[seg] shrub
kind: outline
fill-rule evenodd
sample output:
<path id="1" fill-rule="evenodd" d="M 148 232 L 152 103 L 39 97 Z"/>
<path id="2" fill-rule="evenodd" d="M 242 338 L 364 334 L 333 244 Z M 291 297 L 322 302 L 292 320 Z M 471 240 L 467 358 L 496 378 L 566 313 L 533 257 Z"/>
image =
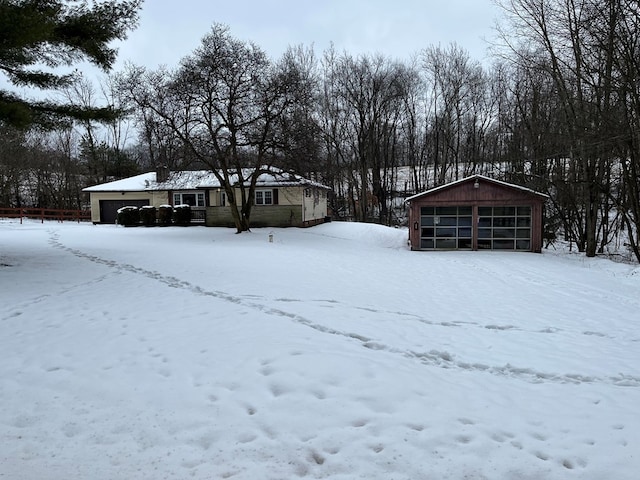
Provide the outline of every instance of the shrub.
<path id="1" fill-rule="evenodd" d="M 173 207 L 170 205 L 161 205 L 158 209 L 158 224 L 164 226 L 170 225 L 172 220 L 173 212 Z"/>
<path id="2" fill-rule="evenodd" d="M 139 208 L 134 206 L 124 206 L 117 210 L 117 214 L 116 223 L 120 225 L 127 226 L 134 226 L 138 224 L 140 220 Z"/>
<path id="3" fill-rule="evenodd" d="M 156 206 L 142 206 L 139 210 L 140 220 L 144 226 L 154 226 L 156 223 Z"/>
<path id="4" fill-rule="evenodd" d="M 174 206 L 173 218 L 176 225 L 185 226 L 189 225 L 191 220 L 191 209 L 190 205 L 186 204 L 181 204 L 183 205 L 178 205 Z"/>

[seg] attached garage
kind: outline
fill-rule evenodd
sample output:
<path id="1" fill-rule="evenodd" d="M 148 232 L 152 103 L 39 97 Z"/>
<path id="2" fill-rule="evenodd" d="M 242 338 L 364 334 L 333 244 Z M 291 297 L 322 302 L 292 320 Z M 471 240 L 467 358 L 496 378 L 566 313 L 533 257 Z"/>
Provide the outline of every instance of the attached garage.
<path id="1" fill-rule="evenodd" d="M 492 179 L 479 175 L 475 175 L 452 183 L 438 187 L 408 198 L 409 212 L 409 239 L 412 250 L 504 250 L 540 252 L 542 247 L 543 209 L 548 196 L 520 186 Z"/>
<path id="2" fill-rule="evenodd" d="M 160 191 L 150 190 L 149 186 L 155 181 L 155 172 L 153 172 L 82 189 L 90 194 L 92 223 L 115 223 L 118 209 L 124 206 L 135 206 L 139 207 L 147 205 L 157 206 L 169 203 L 167 191 Z"/>

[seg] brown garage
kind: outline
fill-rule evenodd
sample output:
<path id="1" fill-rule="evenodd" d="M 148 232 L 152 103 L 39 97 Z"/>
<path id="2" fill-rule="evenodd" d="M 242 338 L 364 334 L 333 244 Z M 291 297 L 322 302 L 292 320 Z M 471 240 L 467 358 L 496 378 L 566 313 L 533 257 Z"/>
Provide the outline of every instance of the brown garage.
<path id="1" fill-rule="evenodd" d="M 540 252 L 542 247 L 543 209 L 548 196 L 524 187 L 496 180 L 479 175 L 474 175 L 452 183 L 434 188 L 406 199 L 409 206 L 409 237 L 411 250 L 503 250 Z"/>

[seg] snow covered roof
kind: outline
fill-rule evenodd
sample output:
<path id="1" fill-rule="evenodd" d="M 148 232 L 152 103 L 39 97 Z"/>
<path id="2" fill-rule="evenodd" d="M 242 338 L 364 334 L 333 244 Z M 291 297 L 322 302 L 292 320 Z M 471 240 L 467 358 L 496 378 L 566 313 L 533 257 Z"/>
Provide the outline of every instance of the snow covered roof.
<path id="1" fill-rule="evenodd" d="M 143 191 L 188 190 L 211 188 L 220 188 L 221 184 L 213 172 L 206 170 L 198 171 L 182 171 L 170 172 L 168 179 L 163 182 L 157 182 L 155 171 L 119 180 L 85 188 L 84 192 Z M 317 182 L 302 177 L 293 173 L 273 169 L 268 173 L 263 173 L 258 176 L 257 187 L 308 186 L 329 190 L 330 188 Z M 238 176 L 235 174 L 230 176 L 230 182 L 234 185 L 238 183 Z M 242 173 L 245 178 L 251 174 L 248 170 Z"/>
<path id="2" fill-rule="evenodd" d="M 143 174 L 123 179 L 88 187 L 83 189 L 84 192 L 106 192 L 143 191 L 148 189 L 149 185 L 156 182 L 156 172 L 149 172 Z"/>
<path id="3" fill-rule="evenodd" d="M 482 175 L 476 174 L 450 183 L 433 188 L 407 198 L 405 201 L 410 202 L 425 195 L 432 194 L 441 190 L 445 190 L 460 184 L 469 182 L 473 180 L 484 181 L 514 189 L 549 199 L 549 196 L 547 195 L 522 186 L 490 178 Z"/>

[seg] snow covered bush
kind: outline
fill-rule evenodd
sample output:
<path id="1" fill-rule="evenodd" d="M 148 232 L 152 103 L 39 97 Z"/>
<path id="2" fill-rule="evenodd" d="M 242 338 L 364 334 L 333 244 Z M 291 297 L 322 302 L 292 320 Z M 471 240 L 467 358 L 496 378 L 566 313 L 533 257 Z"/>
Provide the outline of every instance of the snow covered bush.
<path id="1" fill-rule="evenodd" d="M 140 207 L 139 212 L 141 223 L 145 226 L 154 226 L 156 222 L 156 207 L 148 205 Z"/>
<path id="2" fill-rule="evenodd" d="M 139 208 L 135 206 L 124 206 L 117 210 L 117 215 L 116 222 L 118 225 L 129 226 L 134 226 L 138 224 L 140 220 Z"/>
<path id="3" fill-rule="evenodd" d="M 162 226 L 166 226 L 171 224 L 172 219 L 173 215 L 173 207 L 170 205 L 161 205 L 158 209 L 158 224 Z"/>
<path id="4" fill-rule="evenodd" d="M 189 225 L 191 220 L 191 209 L 190 205 L 186 204 L 182 204 L 174 206 L 174 213 L 173 211 L 174 222 L 176 225 L 185 226 Z"/>

